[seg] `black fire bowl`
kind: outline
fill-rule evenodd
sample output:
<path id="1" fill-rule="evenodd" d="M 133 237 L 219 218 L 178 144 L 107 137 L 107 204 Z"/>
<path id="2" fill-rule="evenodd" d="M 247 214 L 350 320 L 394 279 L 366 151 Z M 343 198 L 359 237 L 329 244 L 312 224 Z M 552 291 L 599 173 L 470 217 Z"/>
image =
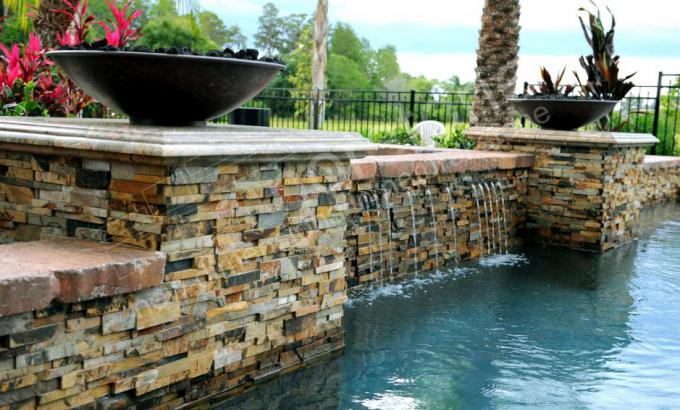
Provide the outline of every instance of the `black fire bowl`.
<path id="1" fill-rule="evenodd" d="M 612 112 L 618 102 L 619 101 L 605 100 L 570 99 L 515 98 L 509 100 L 522 115 L 541 127 L 546 129 L 563 130 L 574 130 L 593 122 Z"/>
<path id="2" fill-rule="evenodd" d="M 50 52 L 46 55 L 58 64 L 73 81 L 89 95 L 109 108 L 127 114 L 132 124 L 163 126 L 188 126 L 205 125 L 207 120 L 221 116 L 240 106 L 261 92 L 285 66 L 276 63 L 217 57 L 132 52 L 63 50 Z"/>

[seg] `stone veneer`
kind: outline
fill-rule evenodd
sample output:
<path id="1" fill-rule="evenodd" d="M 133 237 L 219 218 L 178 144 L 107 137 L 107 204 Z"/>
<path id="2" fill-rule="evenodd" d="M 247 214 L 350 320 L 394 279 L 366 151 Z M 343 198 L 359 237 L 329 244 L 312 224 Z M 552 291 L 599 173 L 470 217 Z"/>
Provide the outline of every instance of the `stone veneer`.
<path id="1" fill-rule="evenodd" d="M 530 155 L 458 150 L 425 149 L 381 146 L 378 152 L 392 154 L 369 157 L 352 161 L 353 192 L 348 220 L 346 256 L 349 286 L 393 280 L 398 277 L 431 270 L 457 259 L 473 258 L 492 252 L 500 252 L 500 246 L 511 248 L 522 242 L 518 234 L 525 221 L 526 179 L 534 158 Z M 504 203 L 506 222 L 502 222 L 502 213 L 495 207 L 493 213 L 478 215 L 471 184 L 482 181 L 499 182 L 503 185 L 503 201 L 494 202 L 493 207 Z M 451 193 L 456 222 L 455 228 L 452 221 L 447 186 Z M 427 194 L 427 189 L 432 194 L 432 205 Z M 415 241 L 413 229 L 413 216 L 415 216 Z M 507 244 L 500 238 L 507 234 Z M 408 195 L 409 190 L 414 198 L 413 203 Z"/>
<path id="2" fill-rule="evenodd" d="M 349 195 L 352 188 L 350 159 L 373 149 L 371 144 L 355 134 L 305 132 L 225 126 L 190 129 L 132 127 L 120 122 L 13 118 L 0 120 L 0 235 L 5 242 L 71 237 L 122 244 L 164 253 L 168 261 L 160 284 L 149 289 L 83 301 L 65 300 L 34 311 L 0 317 L 0 407 L 23 408 L 125 408 L 130 406 L 172 408 L 230 388 L 242 387 L 312 361 L 343 347 L 341 323 L 346 292 L 344 242 Z"/>
<path id="3" fill-rule="evenodd" d="M 496 151 L 521 152 L 535 155 L 535 162 L 528 179 L 527 208 L 527 227 L 532 238 L 550 244 L 591 251 L 602 252 L 627 242 L 636 235 L 639 213 L 639 203 L 636 188 L 640 183 L 646 148 L 658 142 L 652 135 L 599 132 L 580 132 L 484 127 L 475 127 L 468 130 L 467 136 L 477 140 L 478 149 Z"/>
<path id="4" fill-rule="evenodd" d="M 647 155 L 642 168 L 642 173 L 640 177 L 640 182 L 637 187 L 637 191 L 639 200 L 642 205 L 646 206 L 669 201 L 677 201 L 680 193 L 680 157 L 655 156 Z"/>

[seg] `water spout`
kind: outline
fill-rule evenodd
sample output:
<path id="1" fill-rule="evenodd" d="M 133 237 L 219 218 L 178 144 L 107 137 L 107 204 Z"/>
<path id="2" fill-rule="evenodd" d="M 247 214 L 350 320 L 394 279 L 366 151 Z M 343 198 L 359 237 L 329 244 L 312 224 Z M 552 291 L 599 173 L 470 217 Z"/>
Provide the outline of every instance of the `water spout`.
<path id="1" fill-rule="evenodd" d="M 439 263 L 439 245 L 437 231 L 436 215 L 435 214 L 433 199 L 431 190 L 429 188 L 426 190 L 426 194 L 428 197 L 430 205 L 431 217 L 431 225 L 433 230 L 435 246 L 435 260 L 436 264 L 435 271 L 439 268 L 440 264 Z"/>
<path id="2" fill-rule="evenodd" d="M 393 259 L 393 255 L 392 232 L 392 222 L 393 224 L 392 217 L 391 206 L 388 206 L 389 202 L 387 198 L 387 192 L 385 191 L 383 195 L 383 204 L 384 202 L 388 221 L 388 252 L 389 262 L 390 280 L 394 280 Z"/>
<path id="3" fill-rule="evenodd" d="M 497 238 L 498 242 L 498 247 L 499 253 L 503 253 L 503 243 L 502 238 L 503 240 L 502 226 L 501 222 L 502 220 L 501 211 L 501 207 L 495 183 L 489 183 L 489 188 L 495 205 L 496 215 L 496 225 L 498 234 Z"/>
<path id="4" fill-rule="evenodd" d="M 369 220 L 369 224 L 366 230 L 368 240 L 369 258 L 369 273 L 372 277 L 373 267 L 373 259 L 372 242 L 371 238 L 372 234 L 370 226 L 370 211 L 371 205 L 370 201 L 366 192 L 360 192 L 365 206 L 366 211 L 368 211 Z M 371 281 L 371 289 L 373 286 L 373 281 Z"/>
<path id="5" fill-rule="evenodd" d="M 478 195 L 478 193 L 476 188 L 473 183 L 471 186 L 473 192 L 473 196 L 476 204 L 477 213 L 479 226 L 480 244 L 480 255 L 484 255 L 484 240 L 482 230 L 482 223 L 480 205 Z"/>
<path id="6" fill-rule="evenodd" d="M 453 197 L 450 188 L 446 186 L 446 191 L 448 196 L 449 214 L 453 226 L 454 254 L 454 259 L 457 263 L 459 260 L 459 254 L 457 238 L 457 221 L 456 223 L 457 214 L 455 209 L 453 205 L 454 205 Z"/>
<path id="7" fill-rule="evenodd" d="M 415 200 L 414 195 L 409 189 L 406 192 L 410 200 L 410 208 L 412 223 L 412 234 L 414 246 L 414 268 L 415 276 L 418 277 L 418 263 L 417 240 L 416 220 L 415 213 Z"/>
<path id="8" fill-rule="evenodd" d="M 493 219 L 493 201 L 491 198 L 491 192 L 486 182 L 478 184 L 482 190 L 482 196 L 484 199 L 484 213 L 486 216 L 486 230 L 488 236 L 489 230 L 489 226 L 491 229 L 491 236 L 487 239 L 491 241 L 491 248 L 493 253 L 496 253 L 496 225 Z M 489 200 L 486 199 L 488 193 Z M 492 211 L 489 213 L 489 209 Z"/>
<path id="9" fill-rule="evenodd" d="M 482 187 L 484 191 L 488 194 L 489 199 L 488 203 L 489 203 L 491 223 L 492 243 L 493 249 L 495 253 L 496 250 L 496 220 L 494 214 L 494 207 L 493 194 L 491 188 L 487 182 L 483 182 Z M 500 236 L 497 240 L 500 241 Z M 488 225 L 488 218 L 487 220 L 487 227 Z M 487 219 L 489 216 L 487 213 Z M 486 196 L 485 199 L 486 202 Z"/>
<path id="10" fill-rule="evenodd" d="M 478 186 L 482 194 L 483 205 L 486 225 L 487 241 L 487 250 L 489 254 L 495 253 L 495 246 L 493 242 L 490 229 L 490 225 L 488 205 L 486 197 L 486 193 L 484 189 L 482 184 L 479 184 Z"/>
<path id="11" fill-rule="evenodd" d="M 379 197 L 375 191 L 372 191 L 372 195 L 375 201 L 376 207 L 376 215 L 378 226 L 378 239 L 380 255 L 379 266 L 380 266 L 379 277 L 381 285 L 385 284 L 384 283 L 384 252 L 382 236 L 382 229 L 381 208 L 380 204 Z"/>
<path id="12" fill-rule="evenodd" d="M 508 253 L 509 251 L 508 242 L 509 232 L 507 227 L 506 206 L 504 196 L 504 190 L 503 186 L 501 182 L 497 182 L 496 185 L 499 192 L 501 201 L 502 209 L 502 216 L 504 233 L 505 248 L 505 252 Z"/>

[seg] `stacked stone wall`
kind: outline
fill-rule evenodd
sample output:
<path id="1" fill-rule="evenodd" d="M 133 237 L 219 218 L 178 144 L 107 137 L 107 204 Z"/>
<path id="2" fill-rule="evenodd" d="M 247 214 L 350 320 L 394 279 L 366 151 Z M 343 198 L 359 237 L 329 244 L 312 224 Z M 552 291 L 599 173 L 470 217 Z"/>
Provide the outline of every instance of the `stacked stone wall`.
<path id="1" fill-rule="evenodd" d="M 349 160 L 331 162 L 282 162 L 249 164 L 188 162 L 169 165 L 129 162 L 122 156 L 96 160 L 70 156 L 32 154 L 4 151 L 0 153 L 0 230 L 3 242 L 24 241 L 57 237 L 73 237 L 124 244 L 165 253 L 167 262 L 162 285 L 142 291 L 70 304 L 56 303 L 45 309 L 0 318 L 0 408 L 65 408 L 85 406 L 91 408 L 172 408 L 229 388 L 239 388 L 307 363 L 342 348 L 342 304 L 346 299 L 344 248 L 348 194 L 352 186 Z"/>
<path id="2" fill-rule="evenodd" d="M 526 169 L 495 170 L 403 178 L 380 178 L 364 181 L 356 181 L 351 198 L 348 222 L 346 255 L 349 286 L 392 280 L 396 278 L 434 270 L 459 260 L 475 258 L 492 253 L 502 253 L 523 243 L 519 233 L 525 222 Z M 488 215 L 484 210 L 482 194 L 477 193 L 481 214 L 480 219 L 472 186 L 481 182 L 501 183 L 503 200 L 492 201 L 487 193 Z M 413 226 L 412 205 L 415 218 L 415 239 Z M 428 189 L 432 196 L 432 206 L 427 193 Z M 450 204 L 447 187 L 453 198 Z"/>

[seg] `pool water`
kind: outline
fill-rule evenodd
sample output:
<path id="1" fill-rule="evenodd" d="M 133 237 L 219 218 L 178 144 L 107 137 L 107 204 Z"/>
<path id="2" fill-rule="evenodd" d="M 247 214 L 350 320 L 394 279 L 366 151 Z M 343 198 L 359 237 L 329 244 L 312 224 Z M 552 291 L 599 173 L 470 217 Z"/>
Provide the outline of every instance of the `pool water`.
<path id="1" fill-rule="evenodd" d="M 680 206 L 670 205 L 643 213 L 640 240 L 602 255 L 539 247 L 526 247 L 507 255 L 466 262 L 445 272 L 353 294 L 345 312 L 346 348 L 343 357 L 273 383 L 277 397 L 291 393 L 272 407 L 272 395 L 262 390 L 240 400 L 244 408 L 251 399 L 259 396 L 260 407 L 281 408 L 404 409 L 609 408 L 665 409 L 680 408 Z"/>

